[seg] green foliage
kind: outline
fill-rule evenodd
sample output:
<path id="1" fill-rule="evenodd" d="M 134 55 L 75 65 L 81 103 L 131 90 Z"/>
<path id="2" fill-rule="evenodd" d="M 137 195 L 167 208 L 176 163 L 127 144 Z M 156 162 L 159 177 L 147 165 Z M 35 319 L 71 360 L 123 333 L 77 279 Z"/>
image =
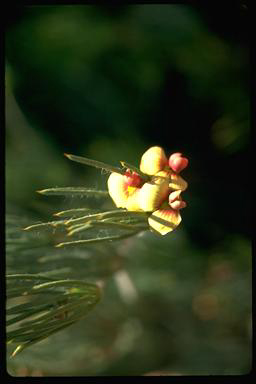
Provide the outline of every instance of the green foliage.
<path id="1" fill-rule="evenodd" d="M 28 347 L 73 324 L 82 318 L 93 308 L 100 298 L 100 291 L 98 285 L 86 283 L 82 280 L 73 280 L 69 278 L 73 275 L 79 276 L 79 271 L 87 266 L 89 279 L 94 275 L 89 261 L 79 255 L 71 254 L 51 255 L 53 245 L 49 235 L 33 236 L 19 226 L 23 221 L 16 215 L 7 215 L 7 231 L 6 235 L 7 251 L 7 270 L 16 272 L 11 274 L 7 275 L 7 340 L 8 344 L 19 344 L 11 355 L 14 356 Z M 94 238 L 70 242 L 73 244 L 98 242 L 121 239 L 137 233 L 131 225 L 119 224 L 122 229 L 132 229 L 132 232 L 120 235 Z M 95 222 L 100 223 L 96 219 L 115 216 L 115 210 L 92 215 L 84 216 L 83 220 L 93 217 L 95 221 L 86 221 L 92 228 Z M 48 223 L 42 223 L 28 227 L 28 229 L 49 226 L 65 225 L 67 219 Z M 102 266 L 96 270 L 98 274 L 102 274 Z M 104 223 L 108 226 L 117 224 L 119 223 Z M 71 243 L 65 242 L 57 246 L 62 246 Z M 17 273 L 18 270 L 32 273 Z M 78 219 L 68 219 L 68 222 L 76 221 Z M 93 256 L 97 258 L 97 250 Z M 39 248 L 39 258 L 37 248 Z"/>
<path id="2" fill-rule="evenodd" d="M 26 348 L 73 324 L 85 316 L 100 299 L 100 291 L 97 285 L 88 284 L 81 280 L 72 280 L 68 279 L 58 280 L 48 277 L 49 273 L 56 276 L 63 273 L 63 263 L 61 259 L 62 269 L 56 273 L 52 268 L 44 274 L 13 274 L 7 275 L 7 297 L 8 301 L 7 316 L 7 327 L 11 327 L 7 335 L 7 343 L 12 344 L 19 344 L 11 356 L 13 357 Z M 129 212 L 124 209 L 117 209 L 109 211 L 103 211 L 96 213 L 89 213 L 74 218 L 73 214 L 89 209 L 77 208 L 58 212 L 55 216 L 71 215 L 68 219 L 36 224 L 28 226 L 22 230 L 41 229 L 47 227 L 67 227 L 69 237 L 82 231 L 88 231 L 92 230 L 92 234 L 87 239 L 60 242 L 55 247 L 87 245 L 124 239 L 135 235 L 147 229 L 147 214 L 139 212 Z M 7 216 L 8 227 L 6 240 L 9 247 L 9 254 L 14 253 L 15 257 L 22 250 L 28 251 L 33 249 L 35 243 L 33 238 L 22 234 L 17 227 L 17 217 Z M 53 188 L 37 191 L 42 194 L 51 195 L 64 195 L 77 193 L 81 195 L 107 198 L 108 191 L 99 191 L 92 189 L 74 187 L 65 187 L 63 188 Z M 70 159 L 110 171 L 117 169 L 100 162 L 69 155 Z M 25 303 L 12 305 L 12 299 L 21 299 L 25 298 Z M 100 231 L 101 227 L 109 229 L 111 234 L 103 236 Z M 35 242 L 40 248 L 50 243 L 46 239 L 46 242 Z M 75 260 L 73 256 L 67 266 L 74 265 Z"/>
<path id="3" fill-rule="evenodd" d="M 7 299 L 9 299 L 8 305 L 6 310 L 7 320 L 6 325 L 12 329 L 7 332 L 7 343 L 19 344 L 12 354 L 14 356 L 26 348 L 50 336 L 50 335 L 71 325 L 85 316 L 100 299 L 100 289 L 95 285 L 91 284 L 87 284 L 82 281 L 70 280 L 57 280 L 51 279 L 45 276 L 24 274 L 15 274 L 11 275 L 7 275 Z M 17 298 L 21 298 L 25 299 L 23 304 L 10 304 Z"/>

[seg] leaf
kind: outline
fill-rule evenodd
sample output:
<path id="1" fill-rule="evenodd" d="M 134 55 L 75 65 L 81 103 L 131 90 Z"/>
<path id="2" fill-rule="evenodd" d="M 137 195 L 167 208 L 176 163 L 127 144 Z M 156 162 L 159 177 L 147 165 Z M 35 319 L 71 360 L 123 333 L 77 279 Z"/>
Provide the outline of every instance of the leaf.
<path id="1" fill-rule="evenodd" d="M 14 298 L 25 299 L 26 303 L 12 304 L 12 301 L 7 302 L 7 342 L 13 344 L 19 344 L 12 354 L 12 357 L 26 348 L 37 342 L 46 338 L 52 334 L 57 332 L 82 319 L 98 302 L 101 296 L 101 292 L 98 286 L 94 284 L 89 284 L 80 280 L 71 280 L 67 279 L 61 280 L 55 280 L 45 276 L 34 274 L 15 274 L 11 275 L 7 275 L 7 289 L 8 297 Z"/>
<path id="2" fill-rule="evenodd" d="M 73 226 L 69 227 L 68 228 L 68 232 L 67 236 L 71 236 L 76 233 L 86 230 L 87 230 L 93 227 L 92 222 L 90 221 L 84 224 L 77 224 Z"/>
<path id="3" fill-rule="evenodd" d="M 56 245 L 55 247 L 62 247 L 68 245 L 85 245 L 93 243 L 104 242 L 123 239 L 134 235 L 138 233 L 138 231 L 131 231 L 133 232 L 122 234 L 124 235 L 117 235 L 102 237 L 92 238 L 81 240 L 77 240 L 69 242 L 63 242 Z"/>
<path id="4" fill-rule="evenodd" d="M 99 161 L 93 160 L 87 158 L 65 153 L 64 155 L 69 159 L 76 162 L 92 166 L 103 169 L 109 172 L 114 172 L 122 174 L 125 174 L 125 170 L 124 170 L 120 168 L 109 165 Z"/>
<path id="5" fill-rule="evenodd" d="M 90 229 L 96 227 L 105 227 L 114 229 L 125 230 L 134 230 L 132 231 L 144 230 L 148 229 L 148 225 L 146 219 L 144 218 L 143 222 L 125 223 L 118 221 L 113 221 L 113 217 L 110 217 L 110 218 L 98 220 L 92 220 L 85 223 L 72 225 L 73 226 L 68 227 L 68 236 L 72 236 L 72 235 L 81 231 Z M 144 221 L 145 225 L 142 225 Z"/>
<path id="6" fill-rule="evenodd" d="M 46 195 L 72 195 L 76 194 L 88 196 L 101 197 L 105 197 L 109 196 L 108 191 L 104 191 L 93 189 L 86 188 L 82 187 L 61 187 L 57 188 L 50 188 L 37 191 L 38 193 Z"/>
<path id="7" fill-rule="evenodd" d="M 58 212 L 52 215 L 57 216 L 59 217 L 60 216 L 64 217 L 62 216 L 69 216 L 75 214 L 79 214 L 79 212 L 82 212 L 87 211 L 91 208 L 73 208 L 75 209 L 71 209 Z"/>
<path id="8" fill-rule="evenodd" d="M 22 229 L 25 231 L 37 228 L 44 227 L 52 226 L 54 227 L 62 225 L 65 225 L 67 222 L 67 220 L 58 220 L 60 221 L 55 221 L 39 223 L 33 224 Z"/>
<path id="9" fill-rule="evenodd" d="M 23 231 L 22 228 L 33 220 L 32 216 L 29 220 L 25 211 L 21 216 L 6 215 L 6 238 L 8 238 L 8 243 L 6 247 L 6 267 L 9 274 L 19 273 L 38 274 L 56 279 L 64 279 L 68 278 L 77 279 L 83 279 L 87 277 L 91 279 L 100 279 L 112 275 L 115 271 L 119 269 L 122 262 L 120 255 L 116 253 L 114 247 L 110 244 L 104 244 L 104 248 L 92 246 L 85 250 L 84 247 L 77 247 L 70 252 L 70 249 L 58 249 L 54 247 L 54 243 L 64 241 L 67 232 L 56 230 L 59 228 L 67 229 L 64 225 L 54 228 L 54 233 L 42 231 L 37 231 L 37 226 L 34 231 Z M 15 285 L 9 293 L 15 297 L 16 291 Z M 75 224 L 79 226 L 85 224 Z M 21 243 L 18 242 L 21 238 Z"/>
<path id="10" fill-rule="evenodd" d="M 134 230 L 132 231 L 139 230 L 144 230 L 148 229 L 148 225 L 144 225 L 130 224 L 124 224 L 124 223 L 108 221 L 103 220 L 101 221 L 92 221 L 89 223 L 93 226 L 98 226 L 109 227 L 114 228 L 121 229 Z"/>
<path id="11" fill-rule="evenodd" d="M 87 215 L 66 221 L 66 224 L 73 223 L 77 223 L 81 221 L 84 222 L 94 220 L 101 220 L 106 218 L 119 217 L 123 217 L 121 218 L 128 217 L 143 217 L 143 218 L 147 217 L 145 212 L 138 212 L 128 211 L 125 209 L 116 209 L 114 210 L 108 211 L 104 211 L 97 213 Z"/>
<path id="12" fill-rule="evenodd" d="M 22 250 L 30 248 L 30 249 L 44 247 L 48 245 L 53 244 L 52 238 L 44 234 L 40 234 L 40 236 L 37 234 L 26 232 L 23 230 L 24 226 L 28 224 L 29 221 L 21 217 L 14 215 L 6 214 L 6 234 L 5 238 L 6 242 L 6 250 L 8 255 L 13 255 Z"/>
<path id="13" fill-rule="evenodd" d="M 61 220 L 42 223 L 39 223 L 33 224 L 27 227 L 23 228 L 24 231 L 28 230 L 43 227 L 53 226 L 54 227 L 62 225 L 68 225 L 71 223 L 78 223 L 80 222 L 85 223 L 92 220 L 99 220 L 103 219 L 107 217 L 121 216 L 125 217 L 129 216 L 134 217 L 145 217 L 145 213 L 143 212 L 136 212 L 128 211 L 125 209 L 114 209 L 116 210 L 97 212 L 99 213 L 90 213 L 86 215 L 75 218 L 70 218 L 65 220 Z"/>
<path id="14" fill-rule="evenodd" d="M 140 171 L 140 169 L 126 162 L 122 161 L 120 161 L 121 165 L 124 167 L 136 172 L 137 174 L 141 176 L 141 177 L 144 181 L 148 181 L 150 178 L 149 176 L 144 173 Z"/>

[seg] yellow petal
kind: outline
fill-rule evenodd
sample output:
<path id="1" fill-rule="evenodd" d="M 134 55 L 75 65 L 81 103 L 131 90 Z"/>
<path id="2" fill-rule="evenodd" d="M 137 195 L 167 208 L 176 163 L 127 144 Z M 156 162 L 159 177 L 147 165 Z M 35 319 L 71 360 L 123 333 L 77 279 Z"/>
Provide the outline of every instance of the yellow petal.
<path id="1" fill-rule="evenodd" d="M 186 181 L 180 176 L 174 173 L 171 174 L 171 179 L 169 185 L 169 187 L 173 190 L 179 190 L 183 191 L 186 190 L 188 185 Z"/>
<path id="2" fill-rule="evenodd" d="M 185 201 L 181 200 L 176 200 L 172 202 L 171 201 L 170 205 L 173 209 L 177 210 L 185 208 L 187 205 Z"/>
<path id="3" fill-rule="evenodd" d="M 168 179 L 169 181 L 169 188 L 173 190 L 179 190 L 183 191 L 187 188 L 188 184 L 187 183 L 182 177 L 178 175 L 169 168 L 167 169 L 166 169 L 156 173 L 156 177 L 157 176 Z"/>
<path id="4" fill-rule="evenodd" d="M 133 191 L 130 190 L 132 187 L 128 187 L 129 192 L 129 196 L 126 203 L 126 209 L 129 211 L 142 211 L 142 210 L 139 205 L 139 201 L 138 198 L 140 190 L 141 189 L 133 187 Z"/>
<path id="5" fill-rule="evenodd" d="M 108 179 L 108 188 L 109 194 L 118 208 L 126 208 L 126 205 L 129 194 L 128 188 L 124 178 L 123 175 L 116 173 L 111 173 L 111 174 Z"/>
<path id="6" fill-rule="evenodd" d="M 151 212 L 157 210 L 161 205 L 165 199 L 167 199 L 169 192 L 169 183 L 168 179 L 161 178 L 154 176 L 151 181 L 144 184 L 140 190 L 138 195 L 138 199 L 139 205 L 142 210 L 147 212 Z"/>
<path id="7" fill-rule="evenodd" d="M 160 209 L 152 213 L 148 219 L 148 224 L 149 222 L 150 227 L 162 235 L 164 235 L 174 230 L 180 223 L 182 219 L 178 211 L 176 211 L 170 208 L 165 208 L 167 209 Z"/>
<path id="8" fill-rule="evenodd" d="M 149 175 L 154 175 L 159 171 L 160 171 L 165 167 L 168 162 L 164 151 L 161 147 L 155 146 L 150 148 L 149 148 L 143 155 L 141 159 L 140 168 L 141 172 L 142 172 Z"/>
<path id="9" fill-rule="evenodd" d="M 182 191 L 181 190 L 178 190 L 171 192 L 169 196 L 169 203 L 171 203 L 175 201 L 180 199 L 180 195 Z"/>

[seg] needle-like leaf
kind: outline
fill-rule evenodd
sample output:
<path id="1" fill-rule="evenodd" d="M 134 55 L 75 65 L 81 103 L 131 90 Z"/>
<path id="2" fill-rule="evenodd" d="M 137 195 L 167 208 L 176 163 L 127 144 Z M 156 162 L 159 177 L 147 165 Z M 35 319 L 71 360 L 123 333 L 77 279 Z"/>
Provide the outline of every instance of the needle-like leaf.
<path id="1" fill-rule="evenodd" d="M 121 165 L 125 168 L 127 168 L 139 174 L 144 181 L 148 181 L 150 178 L 149 176 L 142 172 L 136 167 L 126 162 L 122 161 L 120 161 Z"/>
<path id="2" fill-rule="evenodd" d="M 36 191 L 38 192 L 38 193 L 46 195 L 72 195 L 76 194 L 88 196 L 101 197 L 105 197 L 109 196 L 108 191 L 104 191 L 92 189 L 81 187 L 58 187 L 54 188 L 50 188 Z"/>
<path id="3" fill-rule="evenodd" d="M 16 287 L 16 293 L 12 296 L 17 298 L 25 296 L 27 301 L 22 304 L 11 305 L 8 302 L 7 315 L 7 326 L 12 326 L 11 330 L 7 329 L 7 342 L 10 344 L 19 344 L 11 355 L 13 357 L 27 347 L 74 323 L 84 317 L 97 303 L 101 296 L 101 292 L 98 286 L 94 284 L 89 284 L 80 280 L 72 280 L 68 279 L 56 280 L 40 275 L 26 274 L 14 274 L 12 275 L 7 275 L 7 288 Z"/>
<path id="4" fill-rule="evenodd" d="M 125 174 L 125 170 L 121 169 L 121 168 L 109 165 L 99 161 L 93 160 L 83 157 L 64 153 L 65 156 L 69 159 L 73 161 L 87 165 L 93 166 L 94 167 L 103 169 L 109 172 L 114 172 L 122 174 Z"/>
<path id="5" fill-rule="evenodd" d="M 102 242 L 106 242 L 123 239 L 134 235 L 139 231 L 137 231 L 136 230 L 132 232 L 127 234 L 128 233 L 121 235 L 117 235 L 102 237 L 93 238 L 87 239 L 79 240 L 68 242 L 63 242 L 56 245 L 55 247 L 61 247 L 71 245 L 85 245 L 89 244 Z"/>

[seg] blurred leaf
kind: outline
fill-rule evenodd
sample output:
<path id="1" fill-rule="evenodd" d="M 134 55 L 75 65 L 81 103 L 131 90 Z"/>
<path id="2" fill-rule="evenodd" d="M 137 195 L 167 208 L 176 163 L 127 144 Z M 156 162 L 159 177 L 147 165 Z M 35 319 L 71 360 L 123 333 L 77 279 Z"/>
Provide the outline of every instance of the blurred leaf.
<path id="1" fill-rule="evenodd" d="M 226 115 L 217 120 L 213 125 L 211 134 L 214 145 L 220 150 L 229 153 L 234 153 L 244 148 L 249 141 L 249 121 L 246 119 L 239 119 Z"/>
<path id="2" fill-rule="evenodd" d="M 63 228 L 63 223 L 56 227 L 52 227 L 52 222 L 47 226 L 53 228 L 53 233 L 48 231 L 24 231 L 23 228 L 33 219 L 28 217 L 25 218 L 20 215 L 7 214 L 6 219 L 6 264 L 8 273 L 26 273 L 43 275 L 60 279 L 65 278 L 80 279 L 86 277 L 92 279 L 104 277 L 110 275 L 122 265 L 122 258 L 115 252 L 110 243 L 104 245 L 104 248 L 93 246 L 85 248 L 76 248 L 72 250 L 72 254 L 69 250 L 62 249 L 60 252 L 53 246 L 57 239 L 64 241 L 67 232 Z"/>
<path id="3" fill-rule="evenodd" d="M 83 318 L 97 303 L 101 296 L 99 287 L 95 285 L 86 283 L 82 281 L 70 280 L 55 280 L 39 275 L 17 274 L 13 275 L 7 275 L 7 299 L 21 298 L 25 298 L 26 303 L 14 305 L 9 302 L 7 306 L 7 326 L 11 327 L 7 332 L 7 343 L 18 344 L 12 355 L 13 356 L 30 346 L 48 337 L 52 334 L 65 328 Z"/>

